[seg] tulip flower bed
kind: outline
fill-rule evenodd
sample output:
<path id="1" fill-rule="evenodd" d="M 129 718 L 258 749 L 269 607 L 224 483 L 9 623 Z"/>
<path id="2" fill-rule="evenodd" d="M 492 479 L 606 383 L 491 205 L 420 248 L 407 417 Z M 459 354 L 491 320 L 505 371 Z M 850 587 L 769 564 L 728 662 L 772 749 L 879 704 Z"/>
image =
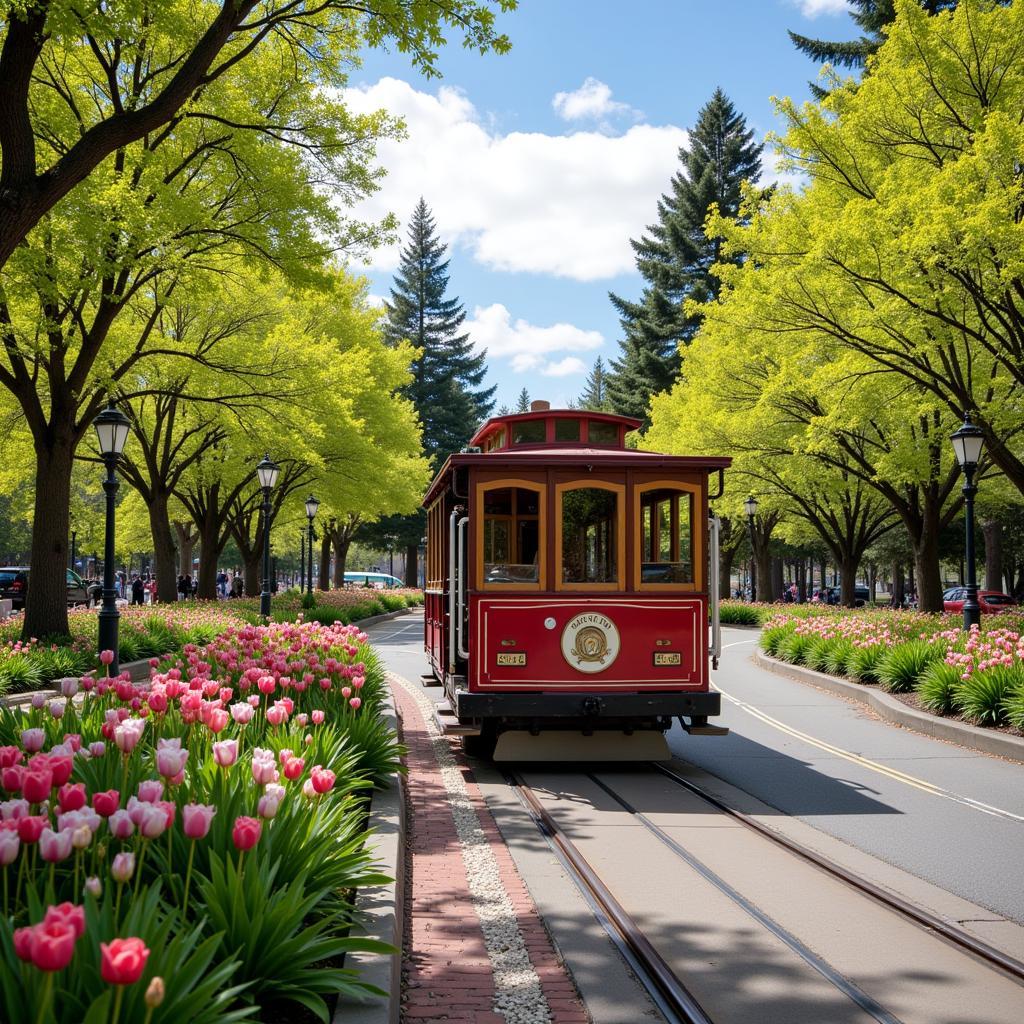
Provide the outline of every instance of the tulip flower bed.
<path id="1" fill-rule="evenodd" d="M 915 704 L 936 714 L 957 716 L 978 725 L 1024 729 L 1024 617 L 1018 613 L 985 617 L 981 628 L 975 627 L 967 634 L 960 626 L 960 616 L 893 611 L 857 611 L 833 610 L 826 614 L 799 616 L 788 613 L 777 614 L 767 621 L 759 643 L 766 653 L 786 661 L 870 685 L 878 685 L 895 694 L 912 694 Z"/>
<path id="2" fill-rule="evenodd" d="M 228 628 L 203 646 L 187 644 L 179 657 L 153 663 L 149 680 L 82 678 L 80 694 L 51 699 L 53 706 L 0 711 L 0 897 L 0 1018 L 9 1024 L 74 1024 L 259 1021 L 265 1013 L 328 1020 L 330 999 L 367 987 L 341 965 L 346 950 L 390 950 L 349 936 L 354 890 L 381 882 L 364 847 L 367 796 L 398 767 L 399 748 L 378 712 L 385 691 L 382 670 L 355 626 L 293 623 Z"/>

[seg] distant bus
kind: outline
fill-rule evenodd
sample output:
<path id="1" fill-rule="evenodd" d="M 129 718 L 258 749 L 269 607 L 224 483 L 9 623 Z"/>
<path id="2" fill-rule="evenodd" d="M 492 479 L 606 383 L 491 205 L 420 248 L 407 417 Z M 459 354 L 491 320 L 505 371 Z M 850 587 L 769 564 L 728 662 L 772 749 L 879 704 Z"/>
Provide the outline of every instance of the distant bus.
<path id="1" fill-rule="evenodd" d="M 377 589 L 387 589 L 400 588 L 406 586 L 403 582 L 392 575 L 386 573 L 370 571 L 345 571 L 344 576 L 344 585 L 350 587 L 365 587 Z"/>

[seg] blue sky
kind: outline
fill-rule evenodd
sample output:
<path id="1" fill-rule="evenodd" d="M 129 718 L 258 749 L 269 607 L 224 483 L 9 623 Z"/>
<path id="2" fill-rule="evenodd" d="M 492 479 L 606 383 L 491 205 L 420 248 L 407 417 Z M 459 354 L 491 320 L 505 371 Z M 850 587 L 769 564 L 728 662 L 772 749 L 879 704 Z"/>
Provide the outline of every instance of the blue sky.
<path id="1" fill-rule="evenodd" d="M 441 80 L 425 80 L 402 55 L 371 51 L 352 78 L 347 100 L 358 109 L 384 108 L 405 116 L 409 138 L 380 146 L 380 162 L 389 170 L 379 194 L 356 210 L 367 217 L 393 211 L 404 224 L 421 193 L 432 208 L 441 237 L 449 244 L 451 289 L 464 302 L 474 343 L 488 348 L 489 381 L 498 385 L 497 402 L 512 405 L 521 388 L 558 406 L 578 395 L 595 356 L 615 357 L 620 327 L 606 294 L 610 291 L 634 298 L 642 288 L 627 241 L 654 219 L 657 200 L 678 165 L 677 152 L 702 105 L 720 85 L 759 136 L 779 127 L 771 101 L 773 95 L 805 100 L 818 69 L 791 46 L 786 29 L 824 38 L 852 38 L 857 33 L 842 0 L 637 0 L 632 6 L 610 0 L 521 0 L 519 10 L 501 21 L 514 46 L 508 56 L 479 56 L 452 45 L 440 57 Z M 397 257 L 397 246 L 376 252 L 366 272 L 376 296 L 387 295 Z"/>

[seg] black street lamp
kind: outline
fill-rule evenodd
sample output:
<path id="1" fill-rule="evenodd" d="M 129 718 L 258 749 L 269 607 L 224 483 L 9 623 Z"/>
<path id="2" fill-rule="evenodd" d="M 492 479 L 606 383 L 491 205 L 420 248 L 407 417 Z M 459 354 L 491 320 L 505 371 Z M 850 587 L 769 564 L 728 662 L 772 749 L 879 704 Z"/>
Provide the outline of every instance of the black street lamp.
<path id="1" fill-rule="evenodd" d="M 262 512 L 263 516 L 263 549 L 262 584 L 260 604 L 260 615 L 264 620 L 269 621 L 271 610 L 270 522 L 271 504 L 270 495 L 279 475 L 279 467 L 266 454 L 256 468 L 257 477 L 263 492 Z"/>
<path id="2" fill-rule="evenodd" d="M 750 586 L 751 596 L 751 603 L 756 602 L 756 555 L 754 543 L 754 520 L 758 506 L 757 500 L 751 495 L 744 503 L 744 510 L 747 517 L 751 548 Z"/>
<path id="3" fill-rule="evenodd" d="M 980 611 L 975 561 L 974 514 L 974 498 L 977 492 L 974 477 L 983 447 L 983 431 L 971 421 L 970 413 L 966 412 L 964 424 L 951 437 L 957 459 L 964 476 L 963 492 L 965 499 L 965 543 L 966 595 L 963 607 L 963 628 L 969 631 L 972 625 L 980 625 Z"/>
<path id="4" fill-rule="evenodd" d="M 119 613 L 116 603 L 117 595 L 114 584 L 115 542 L 115 496 L 119 486 L 116 476 L 116 465 L 127 439 L 130 428 L 130 420 L 116 408 L 111 401 L 94 421 L 100 454 L 107 470 L 103 485 L 106 499 L 105 548 L 102 602 L 98 617 L 98 646 L 100 652 L 109 651 L 114 655 L 109 667 L 111 676 L 119 673 L 118 647 Z"/>
<path id="5" fill-rule="evenodd" d="M 306 537 L 304 532 L 300 530 L 300 559 L 299 588 L 301 593 L 304 585 L 305 577 L 305 561 Z"/>
<path id="6" fill-rule="evenodd" d="M 305 501 L 305 508 L 308 521 L 308 578 L 307 593 L 312 596 L 313 588 L 313 522 L 319 506 L 319 502 L 312 493 Z"/>

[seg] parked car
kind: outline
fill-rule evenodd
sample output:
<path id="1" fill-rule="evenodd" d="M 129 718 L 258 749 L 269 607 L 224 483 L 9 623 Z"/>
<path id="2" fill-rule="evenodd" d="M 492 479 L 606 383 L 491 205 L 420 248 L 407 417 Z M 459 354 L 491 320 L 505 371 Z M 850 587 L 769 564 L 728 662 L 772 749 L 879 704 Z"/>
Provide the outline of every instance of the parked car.
<path id="1" fill-rule="evenodd" d="M 821 603 L 833 605 L 841 604 L 841 587 L 827 587 L 813 590 L 811 601 L 815 603 Z M 870 600 L 870 593 L 869 588 L 862 586 L 854 586 L 854 604 L 858 607 L 862 606 Z"/>
<path id="2" fill-rule="evenodd" d="M 995 614 L 1005 611 L 1009 608 L 1017 605 L 1011 596 L 1004 593 L 992 590 L 978 590 L 978 603 L 982 613 Z M 943 596 L 944 612 L 962 612 L 964 603 L 966 599 L 966 587 L 954 587 L 946 591 Z"/>
<path id="3" fill-rule="evenodd" d="M 28 589 L 29 567 L 0 567 L 0 598 L 11 599 L 13 610 L 24 609 Z M 81 605 L 89 605 L 94 599 L 94 587 L 90 587 L 73 571 L 69 569 L 66 571 L 67 593 L 67 602 L 68 606 Z"/>

